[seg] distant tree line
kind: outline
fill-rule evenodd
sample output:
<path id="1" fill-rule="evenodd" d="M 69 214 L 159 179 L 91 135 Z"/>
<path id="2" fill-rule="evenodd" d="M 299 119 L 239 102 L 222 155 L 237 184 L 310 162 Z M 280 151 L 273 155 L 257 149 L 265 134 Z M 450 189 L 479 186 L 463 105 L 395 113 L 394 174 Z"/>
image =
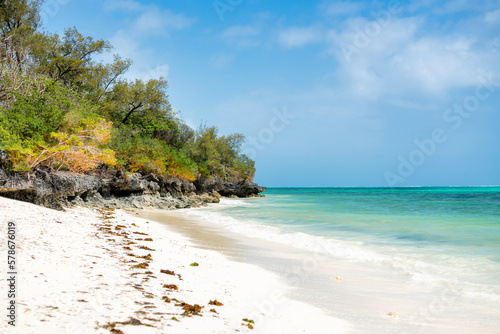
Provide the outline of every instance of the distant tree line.
<path id="1" fill-rule="evenodd" d="M 238 134 L 219 136 L 217 127 L 202 125 L 195 131 L 185 124 L 178 114 L 173 111 L 166 94 L 167 82 L 164 78 L 145 80 L 127 80 L 123 77 L 133 62 L 115 55 L 112 63 L 105 63 L 94 60 L 96 55 L 111 51 L 112 47 L 108 42 L 84 36 L 75 28 L 66 29 L 63 36 L 40 31 L 40 7 L 43 0 L 0 0 L 0 165 L 15 171 L 28 171 L 43 165 L 58 169 L 80 172 L 89 172 L 103 168 L 161 175 L 171 175 L 190 180 L 217 176 L 231 180 L 243 180 L 252 179 L 255 173 L 254 162 L 240 152 L 245 136 Z"/>

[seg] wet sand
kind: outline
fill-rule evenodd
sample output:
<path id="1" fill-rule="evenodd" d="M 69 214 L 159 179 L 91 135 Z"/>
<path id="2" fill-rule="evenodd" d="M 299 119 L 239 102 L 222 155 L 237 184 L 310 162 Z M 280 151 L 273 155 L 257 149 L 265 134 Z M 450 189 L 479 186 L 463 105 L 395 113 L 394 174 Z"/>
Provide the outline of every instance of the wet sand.
<path id="1" fill-rule="evenodd" d="M 150 210 L 142 210 L 139 216 L 160 222 L 191 240 L 196 247 L 219 252 L 233 261 L 251 264 L 276 274 L 290 287 L 287 293 L 289 298 L 318 308 L 330 316 L 349 322 L 355 333 L 371 333 L 375 332 L 396 333 L 469 333 L 477 329 L 484 333 L 497 333 L 496 325 L 491 320 L 495 315 L 485 310 L 471 307 L 469 316 L 463 317 L 467 301 L 457 295 L 455 290 L 438 289 L 381 271 L 378 266 L 363 265 L 327 257 L 316 252 L 311 252 L 279 243 L 260 239 L 230 231 L 224 226 L 194 218 L 183 210 L 172 211 Z"/>

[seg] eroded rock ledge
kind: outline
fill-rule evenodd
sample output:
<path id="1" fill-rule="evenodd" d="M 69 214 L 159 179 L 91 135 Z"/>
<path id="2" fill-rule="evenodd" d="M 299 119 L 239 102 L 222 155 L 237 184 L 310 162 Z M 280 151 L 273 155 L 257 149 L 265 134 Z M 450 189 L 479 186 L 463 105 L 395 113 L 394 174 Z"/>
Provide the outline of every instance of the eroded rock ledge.
<path id="1" fill-rule="evenodd" d="M 267 189 L 249 181 L 229 182 L 220 178 L 215 178 L 192 182 L 172 177 L 165 177 L 159 178 L 152 174 L 147 175 L 135 174 L 125 176 L 119 171 L 104 171 L 90 175 L 77 174 L 63 171 L 54 171 L 48 168 L 41 167 L 30 173 L 14 173 L 0 168 L 0 196 L 32 203 L 55 209 L 62 210 L 66 207 L 78 206 L 124 208 L 136 208 L 153 207 L 161 209 L 169 209 L 193 207 L 209 203 L 218 203 L 221 196 L 232 197 L 248 197 L 257 196 Z"/>

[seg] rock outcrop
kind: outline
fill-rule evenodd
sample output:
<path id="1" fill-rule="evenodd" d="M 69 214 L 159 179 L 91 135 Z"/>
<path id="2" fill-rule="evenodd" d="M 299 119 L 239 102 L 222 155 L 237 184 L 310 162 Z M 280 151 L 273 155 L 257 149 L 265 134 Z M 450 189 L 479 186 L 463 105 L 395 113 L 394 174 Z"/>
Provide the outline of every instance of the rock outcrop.
<path id="1" fill-rule="evenodd" d="M 215 177 L 211 179 L 198 180 L 194 181 L 194 184 L 198 193 L 204 193 L 212 191 L 218 192 L 221 196 L 228 197 L 251 197 L 256 196 L 260 193 L 265 191 L 267 188 L 259 186 L 257 184 L 250 181 L 227 181 L 221 178 Z"/>
<path id="2" fill-rule="evenodd" d="M 66 207 L 79 206 L 125 208 L 136 208 L 153 207 L 163 209 L 183 208 L 201 205 L 208 203 L 218 203 L 221 196 L 234 197 L 247 197 L 256 196 L 266 189 L 251 182 L 227 182 L 220 178 L 192 182 L 172 177 L 158 177 L 152 174 L 147 175 L 135 174 L 124 175 L 121 171 L 115 172 L 105 171 L 91 175 L 84 175 L 61 171 L 54 171 L 45 167 L 41 167 L 30 173 L 15 173 L 0 168 L 0 196 L 33 203 L 47 207 L 62 210 Z"/>

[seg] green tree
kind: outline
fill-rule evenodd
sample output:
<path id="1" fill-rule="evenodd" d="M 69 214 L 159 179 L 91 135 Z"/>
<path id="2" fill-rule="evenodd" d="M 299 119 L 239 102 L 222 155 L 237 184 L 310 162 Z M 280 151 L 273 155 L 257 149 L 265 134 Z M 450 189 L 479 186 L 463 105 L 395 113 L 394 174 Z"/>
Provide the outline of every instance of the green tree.
<path id="1" fill-rule="evenodd" d="M 240 152 L 244 137 L 240 134 L 219 136 L 217 127 L 201 126 L 196 132 L 184 123 L 177 113 L 172 110 L 167 93 L 167 81 L 163 78 L 147 80 L 125 80 L 123 76 L 131 66 L 131 61 L 116 55 L 111 63 L 97 62 L 94 57 L 112 49 L 109 42 L 84 36 L 75 28 L 66 29 L 63 36 L 39 32 L 40 22 L 39 11 L 42 0 L 0 0 L 0 162 L 16 170 L 27 170 L 41 164 L 72 170 L 84 171 L 97 168 L 99 164 L 115 165 L 115 152 L 117 166 L 127 170 L 170 175 L 192 180 L 196 177 L 222 177 L 230 180 L 251 179 L 255 172 L 254 162 Z"/>
<path id="2" fill-rule="evenodd" d="M 154 131 L 164 125 L 164 121 L 173 117 L 172 110 L 166 94 L 167 82 L 162 78 L 158 79 L 151 79 L 146 82 L 138 79 L 132 82 L 122 80 L 116 83 L 104 102 L 103 107 L 112 121 L 119 126 L 123 124 L 133 124 L 149 132 Z"/>
<path id="3" fill-rule="evenodd" d="M 27 51 L 31 43 L 31 38 L 40 26 L 40 21 L 39 10 L 43 0 L 2 0 L 0 3 L 0 37 L 2 45 L 1 53 L 3 58 L 9 58 L 9 61 L 13 63 L 21 70 L 25 70 L 27 58 Z"/>
<path id="4" fill-rule="evenodd" d="M 190 146 L 189 151 L 191 159 L 197 163 L 200 167 L 199 171 L 202 177 L 218 176 L 230 180 L 241 179 L 252 179 L 255 173 L 254 162 L 246 156 L 240 154 L 241 148 L 244 141 L 244 136 L 238 133 L 225 136 L 218 136 L 218 129 L 214 126 L 208 127 L 205 125 L 201 125 L 196 134 L 196 138 Z"/>
<path id="5" fill-rule="evenodd" d="M 111 50 L 111 46 L 109 42 L 102 40 L 95 40 L 91 37 L 86 37 L 79 33 L 76 28 L 70 28 L 65 30 L 64 36 L 61 38 L 56 34 L 38 34 L 34 37 L 36 41 L 32 47 L 31 54 L 36 65 L 36 69 L 38 73 L 45 74 L 66 85 L 81 90 L 85 89 L 88 81 L 95 70 L 96 63 L 91 57 Z"/>
<path id="6" fill-rule="evenodd" d="M 114 152 L 107 147 L 111 130 L 111 123 L 99 118 L 95 111 L 95 107 L 67 88 L 60 86 L 57 82 L 46 78 L 41 87 L 37 84 L 31 83 L 31 90 L 27 90 L 28 94 L 14 93 L 15 99 L 9 103 L 8 107 L 0 107 L 0 162 L 4 165 L 16 170 L 28 171 L 42 164 L 74 170 L 84 171 L 97 167 L 99 163 L 114 164 Z"/>

